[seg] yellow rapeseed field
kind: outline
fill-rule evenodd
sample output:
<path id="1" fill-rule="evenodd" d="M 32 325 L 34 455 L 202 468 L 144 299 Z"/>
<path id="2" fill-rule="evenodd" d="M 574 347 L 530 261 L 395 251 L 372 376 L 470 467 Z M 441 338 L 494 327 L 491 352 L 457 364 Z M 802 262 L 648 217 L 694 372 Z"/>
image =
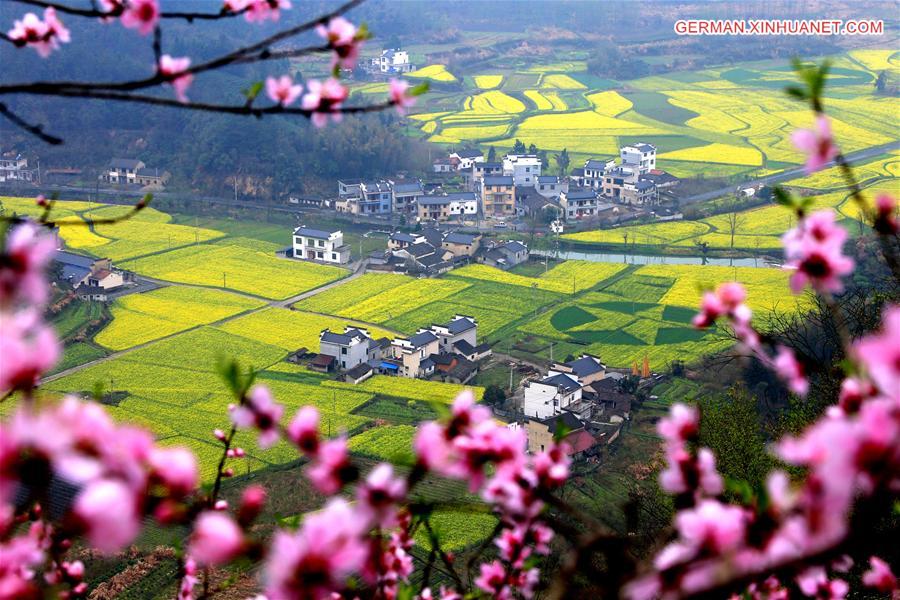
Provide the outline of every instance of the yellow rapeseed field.
<path id="1" fill-rule="evenodd" d="M 503 77 L 502 75 L 480 75 L 474 76 L 474 80 L 477 87 L 481 89 L 490 89 L 498 87 L 502 83 Z"/>
<path id="2" fill-rule="evenodd" d="M 563 89 L 586 89 L 587 86 L 567 75 L 563 74 L 547 74 L 542 77 L 540 88 Z"/>
<path id="3" fill-rule="evenodd" d="M 704 146 L 687 148 L 666 153 L 659 156 L 660 160 L 672 160 L 745 165 L 757 166 L 762 164 L 762 157 L 760 152 L 754 148 L 745 147 L 719 143 L 715 143 Z"/>
<path id="4" fill-rule="evenodd" d="M 407 74 L 407 76 L 417 78 L 426 78 L 441 82 L 450 82 L 457 81 L 456 77 L 446 69 L 445 65 L 436 64 L 427 66 Z"/>

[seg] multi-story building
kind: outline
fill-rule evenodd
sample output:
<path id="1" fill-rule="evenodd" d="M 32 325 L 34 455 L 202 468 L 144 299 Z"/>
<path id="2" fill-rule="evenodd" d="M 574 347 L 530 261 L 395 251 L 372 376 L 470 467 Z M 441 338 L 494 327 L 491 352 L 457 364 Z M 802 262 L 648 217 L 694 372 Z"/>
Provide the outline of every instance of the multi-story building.
<path id="1" fill-rule="evenodd" d="M 320 346 L 319 353 L 324 355 L 333 357 L 337 366 L 342 370 L 348 370 L 366 362 L 381 360 L 384 348 L 387 346 L 386 341 L 372 339 L 367 330 L 348 326 L 343 333 L 338 333 L 325 329 L 320 334 Z"/>
<path id="2" fill-rule="evenodd" d="M 393 207 L 393 212 L 398 214 L 415 215 L 417 210 L 417 201 L 424 195 L 424 191 L 421 181 L 417 180 L 407 181 L 400 180 L 396 181 L 390 180 L 389 182 Z"/>
<path id="3" fill-rule="evenodd" d="M 481 191 L 482 213 L 485 217 L 509 217 L 515 215 L 515 185 L 513 176 L 486 176 L 482 181 Z"/>
<path id="4" fill-rule="evenodd" d="M 406 73 L 414 70 L 414 66 L 410 62 L 408 52 L 397 49 L 383 49 L 379 57 L 372 59 L 372 63 L 373 69 L 376 69 L 382 73 Z"/>
<path id="5" fill-rule="evenodd" d="M 113 158 L 110 162 L 106 170 L 100 174 L 99 179 L 104 182 L 116 185 L 135 185 L 155 187 L 163 187 L 168 181 L 171 175 L 166 171 L 162 171 L 156 168 L 147 168 L 144 162 L 136 159 Z"/>
<path id="6" fill-rule="evenodd" d="M 482 151 L 475 149 L 464 149 L 452 152 L 448 155 L 450 160 L 455 163 L 457 171 L 470 170 L 476 162 L 484 162 L 484 156 Z"/>
<path id="7" fill-rule="evenodd" d="M 537 179 L 541 174 L 542 163 L 539 157 L 535 155 L 523 155 L 507 154 L 503 160 L 503 175 L 512 177 L 516 186 L 534 186 Z"/>
<path id="8" fill-rule="evenodd" d="M 586 161 L 583 169 L 582 180 L 582 186 L 597 189 L 601 188 L 604 173 L 615 166 L 615 161 L 611 159 L 601 159 L 591 158 Z"/>
<path id="9" fill-rule="evenodd" d="M 477 321 L 474 317 L 456 314 L 447 324 L 443 325 L 433 324 L 430 328 L 431 332 L 436 335 L 439 341 L 439 351 L 442 353 L 451 353 L 456 352 L 456 345 L 463 341 L 473 348 L 477 346 Z"/>
<path id="10" fill-rule="evenodd" d="M 601 380 L 605 377 L 606 371 L 606 366 L 595 356 L 584 353 L 579 358 L 563 363 L 554 363 L 548 372 L 548 376 L 555 375 L 561 373 L 575 377 L 580 385 L 585 386 Z"/>
<path id="11" fill-rule="evenodd" d="M 417 215 L 420 220 L 426 221 L 430 220 L 439 221 L 445 221 L 453 219 L 462 219 L 476 216 L 478 212 L 478 199 L 476 194 L 472 192 L 457 192 L 439 196 L 421 196 L 417 202 Z"/>
<path id="12" fill-rule="evenodd" d="M 481 235 L 475 235 L 458 232 L 450 232 L 442 239 L 442 248 L 452 253 L 454 257 L 467 256 L 473 256 L 479 248 L 482 237 Z"/>
<path id="13" fill-rule="evenodd" d="M 350 260 L 350 247 L 343 244 L 343 235 L 341 231 L 330 232 L 302 226 L 295 229 L 293 233 L 293 257 L 298 258 L 340 264 L 347 264 Z"/>
<path id="14" fill-rule="evenodd" d="M 398 375 L 411 378 L 427 376 L 434 372 L 435 365 L 429 356 L 439 353 L 439 339 L 432 331 L 423 329 L 407 339 L 398 337 L 393 340 L 390 347 L 392 358 L 396 361 L 398 369 Z"/>
<path id="15" fill-rule="evenodd" d="M 560 195 L 560 202 L 565 212 L 565 217 L 567 221 L 593 218 L 597 213 L 598 205 L 599 201 L 597 192 L 593 189 L 589 188 L 572 188 Z"/>
<path id="16" fill-rule="evenodd" d="M 620 157 L 622 165 L 632 167 L 640 174 L 644 174 L 656 168 L 656 159 L 657 149 L 654 145 L 646 143 L 636 143 L 638 144 L 620 147 Z"/>
<path id="17" fill-rule="evenodd" d="M 535 191 L 542 196 L 546 198 L 556 198 L 564 191 L 568 189 L 568 180 L 555 176 L 540 175 L 536 178 Z"/>
<path id="18" fill-rule="evenodd" d="M 30 182 L 39 180 L 39 173 L 37 169 L 28 169 L 28 160 L 18 155 L 13 158 L 0 158 L 0 182 L 13 181 L 25 181 Z"/>
<path id="19" fill-rule="evenodd" d="M 498 176 L 503 175 L 503 167 L 502 163 L 496 162 L 475 162 L 472 167 L 471 188 L 473 191 L 480 188 L 480 184 L 485 176 Z"/>
<path id="20" fill-rule="evenodd" d="M 388 240 L 387 246 L 388 250 L 401 250 L 417 243 L 423 243 L 427 241 L 424 236 L 417 234 L 411 234 L 403 232 L 393 232 Z"/>
<path id="21" fill-rule="evenodd" d="M 392 193 L 390 183 L 384 180 L 371 181 L 349 180 L 338 180 L 339 198 L 335 205 L 337 212 L 368 215 L 375 214 L 388 214 L 392 212 Z"/>
<path id="22" fill-rule="evenodd" d="M 605 197 L 620 203 L 636 205 L 651 205 L 656 203 L 658 195 L 655 183 L 643 177 L 636 167 L 621 165 L 608 170 L 604 175 L 602 187 L 602 192 Z"/>
<path id="23" fill-rule="evenodd" d="M 529 382 L 525 384 L 524 390 L 523 411 L 527 417 L 543 419 L 559 414 L 564 410 L 574 406 L 581 401 L 582 393 L 582 387 L 574 377 L 568 374 L 558 373 L 539 380 Z"/>

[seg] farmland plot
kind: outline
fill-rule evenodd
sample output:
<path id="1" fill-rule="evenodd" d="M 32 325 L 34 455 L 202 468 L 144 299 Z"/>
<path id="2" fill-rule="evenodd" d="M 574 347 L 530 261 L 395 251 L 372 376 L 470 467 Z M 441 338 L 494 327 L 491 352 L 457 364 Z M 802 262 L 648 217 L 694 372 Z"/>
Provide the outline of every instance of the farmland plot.
<path id="1" fill-rule="evenodd" d="M 360 391 L 387 396 L 392 396 L 428 402 L 434 401 L 438 402 L 451 403 L 459 393 L 465 390 L 470 390 L 474 395 L 476 400 L 480 400 L 485 389 L 478 386 L 471 386 L 417 379 L 376 375 L 359 384 L 346 383 L 330 380 L 323 382 L 323 387 L 331 387 L 341 390 L 351 390 Z"/>
<path id="2" fill-rule="evenodd" d="M 283 299 L 326 284 L 346 276 L 348 272 L 341 268 L 288 259 L 278 258 L 273 254 L 238 245 L 217 244 L 192 246 L 123 263 L 123 267 L 145 275 L 175 282 L 211 287 L 221 287 L 273 299 Z"/>
<path id="3" fill-rule="evenodd" d="M 161 338 L 201 324 L 207 324 L 244 311 L 263 306 L 263 302 L 229 293 L 208 289 L 189 289 L 173 286 L 138 294 L 132 294 L 115 299 L 111 307 L 113 320 L 94 337 L 96 342 L 112 350 L 120 350 Z"/>
<path id="4" fill-rule="evenodd" d="M 538 277 L 526 277 L 479 264 L 468 265 L 452 272 L 451 277 L 457 278 L 477 279 L 525 287 L 533 287 L 543 290 L 569 294 L 589 288 L 621 271 L 626 266 L 607 263 L 597 263 L 582 261 L 566 261 Z"/>

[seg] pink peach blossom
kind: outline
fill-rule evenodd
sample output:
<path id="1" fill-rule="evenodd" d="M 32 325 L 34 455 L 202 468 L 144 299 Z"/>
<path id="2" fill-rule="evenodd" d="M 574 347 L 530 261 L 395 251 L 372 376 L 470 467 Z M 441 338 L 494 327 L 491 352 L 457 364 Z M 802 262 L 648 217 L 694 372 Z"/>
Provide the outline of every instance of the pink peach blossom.
<path id="1" fill-rule="evenodd" d="M 288 106 L 296 101 L 302 92 L 303 86 L 299 84 L 294 84 L 293 79 L 288 75 L 284 75 L 279 78 L 268 77 L 265 83 L 266 91 L 269 98 L 282 106 Z"/>
<path id="2" fill-rule="evenodd" d="M 109 479 L 102 479 L 89 484 L 80 492 L 75 501 L 74 512 L 85 526 L 85 535 L 92 546 L 104 553 L 111 553 L 119 550 L 134 540 L 140 530 L 140 520 L 135 493 L 121 482 Z"/>
<path id="3" fill-rule="evenodd" d="M 231 417 L 234 424 L 239 428 L 246 428 L 255 427 L 259 432 L 258 443 L 261 448 L 269 448 L 278 440 L 279 434 L 278 428 L 284 409 L 280 404 L 276 403 L 268 387 L 261 385 L 255 385 L 249 392 L 243 405 L 235 407 L 231 410 Z"/>
<path id="4" fill-rule="evenodd" d="M 351 467 L 350 463 L 346 437 L 333 438 L 320 444 L 318 453 L 312 463 L 306 468 L 306 474 L 315 487 L 323 494 L 332 495 L 338 492 L 346 481 L 346 472 Z"/>
<path id="5" fill-rule="evenodd" d="M 161 76 L 165 77 L 168 82 L 173 88 L 179 101 L 183 103 L 189 102 L 185 93 L 192 83 L 194 78 L 193 74 L 185 73 L 190 66 L 191 62 L 189 57 L 174 58 L 167 54 L 161 56 L 158 68 Z"/>
<path id="6" fill-rule="evenodd" d="M 807 155 L 805 170 L 807 174 L 820 170 L 838 155 L 839 150 L 835 144 L 828 119 L 824 116 L 818 116 L 812 129 L 799 129 L 794 131 L 791 137 L 794 146 Z"/>
<path id="7" fill-rule="evenodd" d="M 0 309 L 17 303 L 42 304 L 47 300 L 48 286 L 43 273 L 56 251 L 56 240 L 34 223 L 27 222 L 12 228 L 8 233 L 5 247 L 0 255 Z"/>
<path id="8" fill-rule="evenodd" d="M 853 260 L 843 255 L 842 248 L 847 236 L 847 231 L 836 223 L 834 211 L 829 209 L 815 212 L 800 221 L 797 226 L 782 236 L 786 259 L 785 268 L 793 271 L 790 280 L 791 290 L 798 294 L 808 285 L 820 292 L 841 292 L 843 288 L 841 277 L 850 273 L 854 265 Z"/>
<path id="9" fill-rule="evenodd" d="M 61 355 L 61 347 L 53 329 L 42 321 L 38 312 L 32 309 L 28 309 L 14 313 L 9 313 L 0 309 L 0 357 L 0 394 L 4 394 L 11 390 L 22 389 L 29 390 L 35 386 L 42 375 L 56 363 Z"/>
<path id="10" fill-rule="evenodd" d="M 777 348 L 777 353 L 773 363 L 774 368 L 778 374 L 787 384 L 790 390 L 799 396 L 805 397 L 809 389 L 809 382 L 805 375 L 804 368 L 802 364 L 798 361 L 793 351 L 785 346 L 779 345 Z"/>
<path id="11" fill-rule="evenodd" d="M 358 31 L 355 25 L 342 16 L 331 18 L 327 25 L 317 25 L 317 33 L 326 40 L 334 52 L 332 67 L 339 66 L 345 69 L 351 69 L 356 65 L 362 40 L 357 35 Z"/>
<path id="12" fill-rule="evenodd" d="M 882 393 L 895 400 L 900 399 L 900 306 L 894 305 L 889 307 L 884 311 L 881 331 L 864 337 L 855 343 L 853 353 L 865 366 L 866 372 Z"/>
<path id="13" fill-rule="evenodd" d="M 280 11 L 292 8 L 291 0 L 247 0 L 246 5 L 245 19 L 249 22 L 262 22 L 266 20 L 278 21 L 280 17 Z"/>
<path id="14" fill-rule="evenodd" d="M 175 447 L 177 448 L 155 448 L 150 452 L 149 463 L 156 478 L 161 481 L 170 493 L 179 496 L 187 495 L 195 489 L 199 482 L 199 475 L 197 461 L 193 453 L 187 448 Z"/>
<path id="15" fill-rule="evenodd" d="M 243 534 L 240 528 L 230 516 L 218 511 L 208 511 L 200 514 L 195 523 L 189 546 L 189 555 L 201 565 L 220 565 L 230 561 L 239 554 L 243 544 Z"/>
<path id="16" fill-rule="evenodd" d="M 59 43 L 68 43 L 70 39 L 70 32 L 57 17 L 55 8 L 47 7 L 44 12 L 44 18 L 43 22 L 35 13 L 28 13 L 20 20 L 14 21 L 14 26 L 7 34 L 11 41 L 18 46 L 31 46 L 43 58 L 47 57 L 55 50 L 59 49 Z"/>
<path id="17" fill-rule="evenodd" d="M 867 587 L 873 588 L 882 593 L 891 593 L 898 590 L 898 582 L 889 565 L 883 560 L 873 555 L 869 560 L 870 569 L 865 572 L 862 577 L 863 584 Z"/>
<path id="18" fill-rule="evenodd" d="M 130 29 L 137 29 L 141 35 L 148 35 L 154 30 L 160 19 L 160 9 L 157 0 L 130 0 L 122 13 L 120 19 L 123 26 Z"/>

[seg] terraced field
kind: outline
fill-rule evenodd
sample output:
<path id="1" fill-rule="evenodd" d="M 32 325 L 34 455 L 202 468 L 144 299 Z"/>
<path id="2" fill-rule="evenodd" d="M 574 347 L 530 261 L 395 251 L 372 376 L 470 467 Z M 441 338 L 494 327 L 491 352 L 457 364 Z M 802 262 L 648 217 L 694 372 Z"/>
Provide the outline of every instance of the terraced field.
<path id="1" fill-rule="evenodd" d="M 496 146 L 500 151 L 510 148 L 517 139 L 552 153 L 567 148 L 576 163 L 589 156 L 615 154 L 619 145 L 644 139 L 660 147 L 659 166 L 678 176 L 728 176 L 775 172 L 803 161 L 789 139 L 792 130 L 810 125 L 811 117 L 804 107 L 784 95 L 783 86 L 793 83 L 794 75 L 787 62 L 773 60 L 630 80 L 626 86 L 589 75 L 583 61 L 559 61 L 514 69 L 485 66 L 485 72 L 464 78 L 459 92 L 443 92 L 423 98 L 420 109 L 430 116 L 419 118 L 422 132 L 431 142 L 454 145 L 477 143 Z M 896 99 L 874 95 L 874 80 L 883 69 L 900 74 L 900 60 L 895 50 L 863 50 L 836 57 L 826 94 L 834 131 L 846 152 L 900 139 L 900 127 L 896 118 Z M 429 76 L 449 76 L 439 64 L 426 67 Z"/>

